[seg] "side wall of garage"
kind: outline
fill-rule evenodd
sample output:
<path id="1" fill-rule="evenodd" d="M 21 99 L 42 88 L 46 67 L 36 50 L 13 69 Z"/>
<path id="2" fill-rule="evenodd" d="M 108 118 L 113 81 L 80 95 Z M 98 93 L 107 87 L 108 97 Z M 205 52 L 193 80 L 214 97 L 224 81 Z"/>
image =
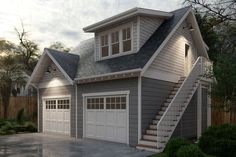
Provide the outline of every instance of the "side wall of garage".
<path id="1" fill-rule="evenodd" d="M 54 96 L 71 95 L 71 109 L 70 118 L 70 122 L 71 130 L 70 128 L 71 133 L 71 137 L 75 137 L 75 90 L 76 86 L 68 85 L 67 86 L 53 87 L 47 88 L 43 88 L 39 89 L 39 122 L 38 126 L 39 128 L 39 132 L 42 132 L 43 130 L 43 106 L 42 97 L 48 97 L 48 96 L 52 97 Z"/>
<path id="2" fill-rule="evenodd" d="M 104 92 L 123 91 L 128 90 L 130 91 L 129 100 L 129 143 L 131 146 L 135 146 L 138 142 L 138 78 L 130 78 L 128 79 L 124 79 L 108 81 L 92 83 L 83 84 L 79 84 L 77 89 L 78 95 L 78 137 L 82 138 L 83 136 L 83 94 L 91 93 Z"/>

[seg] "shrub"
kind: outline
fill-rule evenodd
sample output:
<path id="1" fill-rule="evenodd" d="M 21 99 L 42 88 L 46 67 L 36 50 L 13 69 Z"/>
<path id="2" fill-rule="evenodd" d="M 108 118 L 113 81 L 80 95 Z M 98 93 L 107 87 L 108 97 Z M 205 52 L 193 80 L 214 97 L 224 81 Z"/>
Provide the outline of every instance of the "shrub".
<path id="1" fill-rule="evenodd" d="M 164 152 L 166 152 L 167 156 L 170 157 L 176 157 L 176 153 L 181 146 L 185 146 L 190 145 L 190 142 L 183 138 L 177 137 L 179 138 L 176 138 L 170 139 L 165 148 Z"/>
<path id="2" fill-rule="evenodd" d="M 205 131 L 202 135 L 199 140 L 199 146 L 205 153 L 219 157 L 231 157 L 236 156 L 236 125 L 230 124 L 223 124 L 225 125 L 217 126 L 212 126 L 205 130 Z"/>
<path id="3" fill-rule="evenodd" d="M 24 124 L 25 130 L 25 131 L 32 132 L 36 132 L 37 130 L 37 128 L 35 124 L 31 122 L 27 122 Z"/>
<path id="4" fill-rule="evenodd" d="M 17 113 L 17 114 L 16 118 L 17 122 L 22 123 L 22 122 L 24 119 L 24 108 L 20 109 Z"/>
<path id="5" fill-rule="evenodd" d="M 189 145 L 181 146 L 178 150 L 176 154 L 177 157 L 205 157 L 205 156 L 202 151 L 201 151 L 197 145 L 191 144 Z"/>

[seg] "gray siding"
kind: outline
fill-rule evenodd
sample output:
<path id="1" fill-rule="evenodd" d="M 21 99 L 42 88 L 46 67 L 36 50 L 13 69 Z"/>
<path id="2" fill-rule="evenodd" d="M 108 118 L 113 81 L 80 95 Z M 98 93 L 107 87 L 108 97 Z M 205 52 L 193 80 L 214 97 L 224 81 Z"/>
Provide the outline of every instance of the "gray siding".
<path id="1" fill-rule="evenodd" d="M 202 89 L 202 133 L 207 127 L 207 100 L 208 94 L 207 96 L 208 92 L 207 94 L 207 89 L 203 88 Z"/>
<path id="2" fill-rule="evenodd" d="M 131 146 L 135 146 L 137 144 L 138 140 L 138 79 L 136 78 L 130 78 L 128 79 L 116 80 L 100 82 L 95 83 L 81 84 L 78 85 L 78 133 L 78 137 L 83 137 L 83 99 L 82 94 L 86 93 L 107 92 L 115 91 L 130 90 L 129 101 L 129 142 Z"/>
<path id="3" fill-rule="evenodd" d="M 42 77 L 39 84 L 39 88 L 52 87 L 67 85 L 69 85 L 69 82 L 68 81 L 63 74 L 51 60 L 50 61 L 49 66 L 53 67 L 52 68 L 52 69 L 56 69 L 55 71 L 51 70 L 51 73 L 49 73 L 45 72 Z"/>
<path id="4" fill-rule="evenodd" d="M 43 110 L 42 97 L 47 96 L 54 96 L 67 95 L 71 95 L 71 128 L 71 137 L 75 137 L 75 104 L 75 86 L 69 85 L 67 86 L 55 87 L 47 88 L 43 88 L 39 90 L 39 123 L 38 128 L 39 126 L 39 132 L 42 132 L 43 120 L 42 122 L 43 118 L 42 116 Z"/>
<path id="5" fill-rule="evenodd" d="M 139 47 L 140 49 L 149 38 L 157 29 L 162 23 L 163 21 L 164 20 L 156 17 L 140 16 L 140 36 L 139 43 Z"/>
<path id="6" fill-rule="evenodd" d="M 168 77 L 174 76 L 178 77 L 179 76 L 183 76 L 185 75 L 184 71 L 185 57 L 185 45 L 186 43 L 190 44 L 190 50 L 188 55 L 189 57 L 189 66 L 191 67 L 192 65 L 196 60 L 198 56 L 196 48 L 191 34 L 189 30 L 187 29 L 183 29 L 184 26 L 186 26 L 186 22 L 183 22 L 172 36 L 164 47 L 157 56 L 153 62 L 148 69 L 146 73 L 157 73 L 157 75 L 161 73 L 169 74 L 170 76 Z"/>
<path id="7" fill-rule="evenodd" d="M 182 137 L 192 139 L 197 137 L 197 92 L 195 92 L 194 97 L 193 95 L 192 99 L 189 104 L 183 115 L 176 128 L 172 136 L 173 137 L 181 136 Z"/>
<path id="8" fill-rule="evenodd" d="M 142 80 L 142 134 L 149 125 L 152 119 L 154 119 L 155 116 L 160 109 L 164 102 L 168 96 L 170 92 L 173 88 L 174 87 L 174 83 L 165 81 L 152 79 L 143 77 Z"/>

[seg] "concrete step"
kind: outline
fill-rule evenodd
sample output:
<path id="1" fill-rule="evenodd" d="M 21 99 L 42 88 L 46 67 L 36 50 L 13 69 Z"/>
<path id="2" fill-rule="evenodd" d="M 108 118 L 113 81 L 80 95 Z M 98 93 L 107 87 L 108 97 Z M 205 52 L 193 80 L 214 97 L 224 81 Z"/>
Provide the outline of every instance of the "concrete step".
<path id="1" fill-rule="evenodd" d="M 158 153 L 162 151 L 162 148 L 159 148 L 151 146 L 139 144 L 136 146 L 137 149 L 149 151 L 153 152 Z"/>
<path id="2" fill-rule="evenodd" d="M 158 113 L 159 115 L 163 115 L 165 111 L 159 111 Z"/>
<path id="3" fill-rule="evenodd" d="M 160 120 L 162 116 L 161 115 L 157 115 L 155 116 L 156 120 Z"/>
<path id="4" fill-rule="evenodd" d="M 157 130 L 155 130 L 147 129 L 146 132 L 146 134 L 151 135 L 157 135 Z"/>
<path id="5" fill-rule="evenodd" d="M 145 140 L 140 140 L 138 144 L 150 146 L 156 147 L 157 146 L 157 142 Z"/>
<path id="6" fill-rule="evenodd" d="M 170 103 L 166 102 L 163 104 L 164 107 L 168 107 Z"/>
<path id="7" fill-rule="evenodd" d="M 153 135 L 149 135 L 145 134 L 147 135 L 143 135 L 143 139 L 146 140 L 153 141 L 157 141 L 157 136 Z"/>
<path id="8" fill-rule="evenodd" d="M 157 124 L 159 120 L 152 120 L 152 124 L 156 124 L 155 125 Z"/>
<path id="9" fill-rule="evenodd" d="M 177 92 L 178 91 L 171 91 L 171 93 L 169 93 L 175 95 Z"/>
<path id="10" fill-rule="evenodd" d="M 149 125 L 149 128 L 153 130 L 157 129 L 157 125 Z"/>
<path id="11" fill-rule="evenodd" d="M 172 94 L 168 96 L 169 99 L 173 99 L 175 95 L 176 94 Z"/>

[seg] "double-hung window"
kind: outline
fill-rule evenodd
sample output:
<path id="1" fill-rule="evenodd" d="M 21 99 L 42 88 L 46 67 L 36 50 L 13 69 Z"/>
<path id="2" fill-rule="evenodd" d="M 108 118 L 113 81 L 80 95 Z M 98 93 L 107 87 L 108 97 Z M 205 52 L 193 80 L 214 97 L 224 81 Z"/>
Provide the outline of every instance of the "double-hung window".
<path id="1" fill-rule="evenodd" d="M 109 57 L 122 55 L 124 54 L 132 51 L 132 28 L 129 24 L 129 26 L 126 25 L 125 27 L 121 27 L 120 29 L 117 29 L 109 31 L 105 34 L 102 34 L 100 37 L 100 57 L 103 58 Z"/>
<path id="2" fill-rule="evenodd" d="M 101 56 L 104 57 L 108 56 L 109 54 L 109 49 L 108 38 L 108 34 L 104 35 L 102 35 L 101 38 Z"/>
<path id="3" fill-rule="evenodd" d="M 112 50 L 112 55 L 117 54 L 120 52 L 119 47 L 119 31 L 116 31 L 111 34 L 111 40 L 112 38 L 111 42 Z"/>
<path id="4" fill-rule="evenodd" d="M 122 29 L 122 40 L 123 48 L 123 52 L 131 51 L 131 28 L 129 27 Z"/>

